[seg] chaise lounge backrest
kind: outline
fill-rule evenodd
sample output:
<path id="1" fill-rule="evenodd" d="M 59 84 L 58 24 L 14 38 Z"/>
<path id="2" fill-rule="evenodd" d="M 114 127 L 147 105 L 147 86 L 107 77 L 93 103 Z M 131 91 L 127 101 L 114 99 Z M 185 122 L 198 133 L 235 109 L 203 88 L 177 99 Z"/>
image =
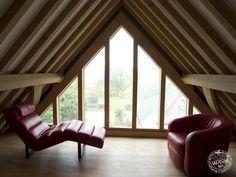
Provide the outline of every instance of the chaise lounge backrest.
<path id="1" fill-rule="evenodd" d="M 31 104 L 19 103 L 8 109 L 4 110 L 4 114 L 7 122 L 10 126 L 17 134 L 22 140 L 25 144 L 29 144 L 29 145 L 40 137 L 44 132 L 50 128 L 46 123 L 42 121 L 40 117 L 34 112 L 35 110 L 35 106 Z"/>

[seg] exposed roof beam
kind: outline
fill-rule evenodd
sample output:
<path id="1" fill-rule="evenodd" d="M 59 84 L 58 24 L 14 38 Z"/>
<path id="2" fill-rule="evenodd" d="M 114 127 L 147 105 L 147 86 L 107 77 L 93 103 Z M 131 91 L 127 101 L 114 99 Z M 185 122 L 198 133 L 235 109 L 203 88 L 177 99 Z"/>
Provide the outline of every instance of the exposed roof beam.
<path id="1" fill-rule="evenodd" d="M 49 47 L 53 42 L 60 34 L 61 33 L 67 34 L 67 32 L 63 30 L 66 28 L 66 27 L 81 9 L 87 1 L 83 0 L 79 1 L 71 1 L 68 5 L 60 15 L 54 22 L 50 27 L 35 45 L 24 58 L 14 71 L 14 72 L 19 73 L 24 73 L 29 71 L 29 70 L 37 61 L 43 54 L 44 52 L 48 54 L 50 52 L 45 52 L 46 50 L 50 51 L 53 49 L 51 48 L 48 50 Z M 41 63 L 46 62 L 48 62 L 43 60 L 42 59 Z M 57 40 L 57 43 L 59 43 L 59 40 Z M 38 62 L 36 66 L 39 66 Z M 41 57 L 45 59 L 45 54 L 44 57 Z"/>
<path id="2" fill-rule="evenodd" d="M 44 73 L 40 73 L 38 74 L 14 74 L 0 75 L 0 91 L 4 91 L 9 90 L 21 88 L 33 86 L 45 84 L 58 83 L 62 81 L 64 77 L 58 74 L 50 73 L 42 74 Z"/>
<path id="3" fill-rule="evenodd" d="M 214 29 L 218 34 L 220 36 L 221 36 L 224 41 L 226 41 L 227 45 L 231 48 L 232 51 L 236 51 L 236 31 L 227 19 L 222 15 L 220 11 L 219 12 L 215 6 L 209 1 L 203 0 L 192 0 L 191 3 L 199 12 L 208 22 Z M 215 1 L 212 3 L 216 3 Z"/>
<path id="4" fill-rule="evenodd" d="M 232 93 L 236 93 L 236 75 L 223 75 L 205 74 L 189 74 L 182 77 L 183 82 L 186 84 L 187 84 L 204 87 L 204 88 L 208 88 L 218 90 Z"/>
<path id="5" fill-rule="evenodd" d="M 207 101 L 208 104 L 211 110 L 215 113 L 220 113 L 220 111 L 218 107 L 218 105 L 216 99 L 215 93 L 214 90 L 207 88 L 203 88 L 203 92 Z"/>
<path id="6" fill-rule="evenodd" d="M 57 17 L 61 10 L 68 2 L 62 1 L 48 1 L 44 6 L 40 12 L 38 13 L 34 19 L 19 37 L 15 42 L 9 51 L 4 55 L 2 59 L 3 61 L 1 65 L 0 64 L 1 72 L 2 73 L 11 73 L 12 71 L 11 66 L 15 66 L 15 62 L 17 62 L 22 55 L 22 58 L 39 39 L 48 27 L 51 22 Z"/>

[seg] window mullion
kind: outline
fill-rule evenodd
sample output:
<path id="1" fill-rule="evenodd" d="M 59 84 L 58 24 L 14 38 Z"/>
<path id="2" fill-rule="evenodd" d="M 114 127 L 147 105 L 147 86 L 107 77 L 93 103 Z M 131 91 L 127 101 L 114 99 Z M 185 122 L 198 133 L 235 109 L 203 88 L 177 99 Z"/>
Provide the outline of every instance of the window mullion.
<path id="1" fill-rule="evenodd" d="M 105 45 L 105 66 L 104 85 L 105 83 L 104 88 L 105 86 L 104 93 L 105 91 L 104 95 L 105 97 L 104 101 L 105 113 L 105 128 L 109 128 L 109 98 L 110 94 L 109 89 L 110 80 L 109 73 L 110 75 L 109 71 L 110 69 L 109 62 L 110 64 L 109 49 L 109 41 L 107 41 Z"/>
<path id="2" fill-rule="evenodd" d="M 161 76 L 161 83 L 160 88 L 161 86 L 160 105 L 160 130 L 164 130 L 164 124 L 165 108 L 165 89 L 166 89 L 165 87 L 166 83 L 165 85 L 166 79 L 166 75 L 162 69 Z"/>
<path id="3" fill-rule="evenodd" d="M 59 111 L 59 104 L 58 97 L 56 97 L 53 101 L 53 125 L 59 124 L 60 120 L 59 119 L 59 114 L 60 116 Z"/>
<path id="4" fill-rule="evenodd" d="M 137 55 L 138 57 L 137 51 L 138 45 L 136 41 L 137 40 L 134 40 L 133 51 L 133 98 L 132 102 L 133 100 L 132 107 L 132 129 L 136 129 L 137 113 L 137 89 L 138 73 L 138 59 Z"/>
<path id="5" fill-rule="evenodd" d="M 192 115 L 193 113 L 193 106 L 192 102 L 188 99 L 187 100 L 187 115 Z"/>
<path id="6" fill-rule="evenodd" d="M 83 120 L 84 116 L 83 105 L 83 97 L 84 89 L 83 84 L 84 86 L 83 79 L 83 68 L 79 71 L 78 78 L 78 118 L 79 120 Z"/>

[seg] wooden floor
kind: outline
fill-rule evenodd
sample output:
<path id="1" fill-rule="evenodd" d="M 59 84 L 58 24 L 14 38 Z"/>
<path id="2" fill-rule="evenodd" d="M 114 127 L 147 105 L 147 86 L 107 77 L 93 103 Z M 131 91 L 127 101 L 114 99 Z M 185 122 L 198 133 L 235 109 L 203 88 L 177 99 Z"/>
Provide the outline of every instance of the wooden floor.
<path id="1" fill-rule="evenodd" d="M 0 176 L 3 177 L 145 177 L 184 177 L 185 175 L 175 166 L 173 164 L 169 158 L 166 146 L 166 139 L 149 139 L 115 138 L 106 138 L 105 144 L 103 150 L 87 146 L 85 148 L 85 152 L 81 161 L 78 161 L 77 156 L 77 144 L 72 142 L 67 142 L 33 154 L 30 159 L 26 160 L 24 156 L 24 145 L 13 132 L 8 132 L 8 133 L 0 137 Z M 233 164 L 230 170 L 219 176 L 224 177 L 231 177 L 236 176 L 236 142 L 232 142 L 230 146 L 230 153 L 233 158 Z"/>

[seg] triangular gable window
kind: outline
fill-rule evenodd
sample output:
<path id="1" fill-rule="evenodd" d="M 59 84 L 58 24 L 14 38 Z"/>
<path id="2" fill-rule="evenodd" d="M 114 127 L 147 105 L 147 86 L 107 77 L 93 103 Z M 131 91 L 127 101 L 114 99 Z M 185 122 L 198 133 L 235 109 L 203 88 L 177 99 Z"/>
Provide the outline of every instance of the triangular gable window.
<path id="1" fill-rule="evenodd" d="M 97 126 L 104 126 L 107 130 L 108 135 L 119 136 L 146 136 L 150 137 L 165 136 L 167 126 L 170 121 L 176 118 L 181 117 L 193 112 L 193 104 L 199 101 L 195 99 L 197 95 L 194 95 L 194 103 L 190 102 L 187 96 L 191 98 L 191 94 L 194 94 L 181 83 L 178 73 L 168 62 L 164 55 L 146 37 L 124 14 L 119 14 L 101 33 L 101 35 L 89 46 L 70 70 L 74 75 L 68 75 L 68 83 L 72 77 L 77 78 L 59 97 L 59 105 L 54 109 L 59 109 L 59 113 L 61 121 L 74 119 L 78 119 L 91 122 Z M 71 87 L 74 87 L 73 96 L 69 97 L 68 93 L 71 92 Z M 68 105 L 63 103 L 68 101 Z M 178 88 L 179 86 L 183 92 Z"/>

